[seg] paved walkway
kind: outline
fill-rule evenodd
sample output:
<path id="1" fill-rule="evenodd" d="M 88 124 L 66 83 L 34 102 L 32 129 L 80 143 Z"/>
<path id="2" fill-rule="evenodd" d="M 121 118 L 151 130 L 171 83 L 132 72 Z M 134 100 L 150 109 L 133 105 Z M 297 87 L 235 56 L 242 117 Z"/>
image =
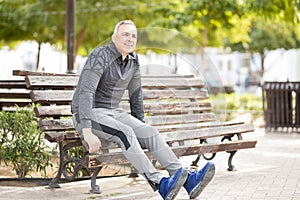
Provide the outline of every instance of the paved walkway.
<path id="1" fill-rule="evenodd" d="M 213 180 L 197 199 L 216 200 L 248 200 L 253 199 L 258 200 L 262 199 L 273 200 L 300 200 L 300 134 L 288 134 L 268 133 L 266 134 L 262 130 L 246 136 L 252 138 L 258 138 L 257 148 L 238 151 L 232 162 L 236 165 L 237 171 L 233 172 L 226 171 L 228 154 L 226 153 L 218 153 L 216 157 L 213 161 L 216 165 L 216 174 Z M 43 187 L 0 187 L 0 199 L 59 199 L 82 200 L 86 199 L 117 200 L 160 200 L 161 198 L 157 192 L 153 192 L 145 180 L 142 178 L 133 179 L 125 177 L 116 177 L 112 178 L 98 179 L 97 183 L 101 186 L 102 194 L 97 195 L 93 194 L 89 194 L 90 181 L 83 181 L 61 184 L 62 188 L 50 190 Z M 189 198 L 187 194 L 183 188 L 175 199 L 181 200 Z M 185 157 L 182 161 L 188 164 L 195 157 Z M 199 165 L 203 166 L 207 161 L 201 160 Z"/>

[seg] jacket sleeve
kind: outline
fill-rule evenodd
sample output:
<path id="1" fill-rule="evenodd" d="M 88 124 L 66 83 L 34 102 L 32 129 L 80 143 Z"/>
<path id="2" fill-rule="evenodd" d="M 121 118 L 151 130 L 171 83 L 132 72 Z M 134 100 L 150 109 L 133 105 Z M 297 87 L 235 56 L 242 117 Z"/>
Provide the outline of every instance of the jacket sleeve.
<path id="1" fill-rule="evenodd" d="M 141 121 L 144 122 L 144 116 L 143 97 L 142 91 L 141 76 L 139 66 L 139 64 L 137 64 L 135 73 L 133 77 L 128 86 L 129 102 L 130 103 L 131 115 L 135 117 Z"/>
<path id="2" fill-rule="evenodd" d="M 101 54 L 102 53 L 95 50 L 88 58 L 81 74 L 78 86 L 78 96 L 79 114 L 79 118 L 81 125 L 82 128 L 91 128 L 91 121 L 93 113 L 94 101 L 95 93 L 99 82 L 102 76 L 105 67 L 105 63 L 104 60 L 105 60 Z"/>

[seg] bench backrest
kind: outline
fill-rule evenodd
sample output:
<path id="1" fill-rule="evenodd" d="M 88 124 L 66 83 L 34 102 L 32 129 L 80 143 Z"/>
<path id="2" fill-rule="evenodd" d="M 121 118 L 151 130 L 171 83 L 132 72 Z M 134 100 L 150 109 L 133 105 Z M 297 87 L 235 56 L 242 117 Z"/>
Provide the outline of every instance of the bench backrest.
<path id="1" fill-rule="evenodd" d="M 212 108 L 210 101 L 202 101 L 208 99 L 209 96 L 202 79 L 190 75 L 186 76 L 173 75 L 169 76 L 143 76 L 142 79 L 144 102 L 144 109 L 146 114 L 145 121 L 157 127 L 161 132 L 165 132 L 176 129 L 193 129 L 193 126 L 199 126 L 199 122 L 209 122 L 215 120 L 215 115 L 211 112 Z M 78 81 L 79 76 L 29 76 L 25 78 L 27 87 L 32 90 L 30 94 L 32 102 L 41 105 L 35 108 L 36 116 L 40 118 L 40 129 L 47 132 L 60 131 L 66 131 L 71 133 L 69 135 L 72 139 L 74 131 L 72 121 L 69 117 L 71 117 L 70 106 L 74 90 Z M 129 111 L 128 95 L 124 94 L 123 100 L 120 106 Z"/>
<path id="2" fill-rule="evenodd" d="M 145 121 L 158 129 L 163 137 L 169 144 L 190 140 L 220 136 L 233 135 L 231 134 L 252 131 L 253 128 L 240 122 L 231 123 L 218 122 L 215 115 L 212 111 L 212 107 L 208 92 L 202 79 L 191 75 L 184 76 L 176 75 L 170 75 L 168 76 L 143 76 L 142 79 L 144 102 L 144 109 L 146 114 Z M 55 142 L 78 139 L 78 134 L 74 129 L 71 118 L 70 106 L 73 94 L 79 77 L 74 75 L 66 76 L 68 75 L 27 75 L 25 79 L 27 87 L 31 90 L 30 95 L 33 103 L 40 104 L 35 109 L 36 116 L 40 118 L 39 123 L 40 129 L 45 132 L 47 140 Z M 128 95 L 125 94 L 120 106 L 129 112 Z"/>

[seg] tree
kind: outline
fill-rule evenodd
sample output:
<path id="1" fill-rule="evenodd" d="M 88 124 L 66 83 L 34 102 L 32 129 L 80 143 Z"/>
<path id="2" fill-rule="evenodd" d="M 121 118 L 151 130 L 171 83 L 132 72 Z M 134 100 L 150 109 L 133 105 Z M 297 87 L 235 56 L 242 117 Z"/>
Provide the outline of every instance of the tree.
<path id="1" fill-rule="evenodd" d="M 66 7 L 66 1 L 58 0 L 2 0 L 0 3 L 0 46 L 4 44 L 11 44 L 15 42 L 27 40 L 33 40 L 38 42 L 38 51 L 37 60 L 39 60 L 40 47 L 42 43 L 48 43 L 62 47 L 61 49 L 66 50 L 65 41 L 65 29 Z M 130 19 L 134 20 L 138 27 L 143 27 L 148 25 L 154 19 L 152 10 L 161 6 L 166 3 L 155 0 L 143 0 L 139 1 L 127 0 L 112 1 L 100 0 L 76 0 L 75 9 L 75 53 L 86 56 L 91 50 L 100 43 L 105 41 L 110 38 L 113 30 L 113 26 L 120 20 L 125 19 Z"/>
<path id="2" fill-rule="evenodd" d="M 233 51 L 248 52 L 252 54 L 255 53 L 259 53 L 261 60 L 260 64 L 261 64 L 260 76 L 263 78 L 265 70 L 264 62 L 267 55 L 269 51 L 279 49 L 295 49 L 300 48 L 300 39 L 299 24 L 297 27 L 293 24 L 285 22 L 275 22 L 270 20 L 266 20 L 262 18 L 257 19 L 252 21 L 250 25 L 249 35 L 248 41 L 242 41 L 231 43 L 227 40 L 224 43 L 224 45 L 230 47 Z"/>
<path id="3" fill-rule="evenodd" d="M 269 19 L 275 19 L 293 23 L 299 23 L 300 21 L 299 15 L 300 7 L 300 1 L 298 0 L 271 0 L 273 1 L 265 0 L 245 0 L 244 3 L 247 7 L 247 11 L 254 13 L 258 16 L 262 16 Z"/>
<path id="4" fill-rule="evenodd" d="M 132 19 L 136 23 L 138 27 L 151 27 L 156 26 L 163 27 L 180 31 L 200 43 L 201 51 L 207 46 L 222 47 L 224 41 L 224 37 L 233 44 L 238 42 L 247 43 L 248 33 L 249 27 L 241 29 L 243 20 L 253 23 L 248 16 L 263 16 L 266 18 L 298 23 L 299 19 L 297 15 L 300 5 L 299 0 L 276 0 L 272 1 L 264 0 L 233 0 L 229 1 L 217 0 L 213 1 L 207 0 L 168 0 L 164 1 L 154 0 L 142 0 L 138 1 L 130 0 L 109 1 L 103 0 L 76 0 L 75 11 L 75 45 L 77 53 L 85 56 L 100 43 L 105 41 L 110 38 L 115 23 L 123 19 Z M 58 0 L 2 0 L 0 3 L 0 45 L 23 40 L 35 40 L 40 44 L 48 42 L 53 45 L 58 45 L 65 51 L 65 31 L 66 1 Z M 143 39 L 150 41 L 161 36 L 147 33 Z M 233 34 L 229 34 L 233 30 L 237 30 L 237 24 L 240 30 Z M 169 41 L 167 37 L 166 42 Z"/>
<path id="5" fill-rule="evenodd" d="M 30 40 L 37 41 L 38 45 L 38 52 L 37 57 L 36 70 L 38 69 L 40 52 L 40 48 L 42 43 L 58 44 L 64 41 L 65 13 L 65 6 L 61 0 L 28 0 L 18 0 L 14 1 L 4 0 L 0 2 L 0 10 L 2 14 L 1 17 L 0 32 L 1 44 L 8 43 L 19 41 Z"/>
<path id="6" fill-rule="evenodd" d="M 233 27 L 233 23 L 232 18 L 242 16 L 244 12 L 242 5 L 240 4 L 238 0 L 228 1 L 218 0 L 212 1 L 208 0 L 196 1 L 188 0 L 184 0 L 179 4 L 181 7 L 176 9 L 170 8 L 172 7 L 162 9 L 165 19 L 166 20 L 161 22 L 165 27 L 172 28 L 182 31 L 199 42 L 202 48 L 201 51 L 207 46 L 221 46 L 222 44 L 220 39 L 215 34 L 217 29 L 221 27 L 227 28 L 229 29 Z"/>

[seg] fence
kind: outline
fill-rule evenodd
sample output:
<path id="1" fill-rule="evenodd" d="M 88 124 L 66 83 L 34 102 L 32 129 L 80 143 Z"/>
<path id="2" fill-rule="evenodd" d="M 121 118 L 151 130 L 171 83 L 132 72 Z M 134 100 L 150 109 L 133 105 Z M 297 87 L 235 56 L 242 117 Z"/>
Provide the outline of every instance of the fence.
<path id="1" fill-rule="evenodd" d="M 300 82 L 292 82 L 286 81 L 288 82 L 265 82 L 263 87 L 264 91 L 264 113 L 265 123 L 266 129 L 270 130 L 279 131 L 290 131 L 290 130 L 299 132 L 300 124 Z"/>

